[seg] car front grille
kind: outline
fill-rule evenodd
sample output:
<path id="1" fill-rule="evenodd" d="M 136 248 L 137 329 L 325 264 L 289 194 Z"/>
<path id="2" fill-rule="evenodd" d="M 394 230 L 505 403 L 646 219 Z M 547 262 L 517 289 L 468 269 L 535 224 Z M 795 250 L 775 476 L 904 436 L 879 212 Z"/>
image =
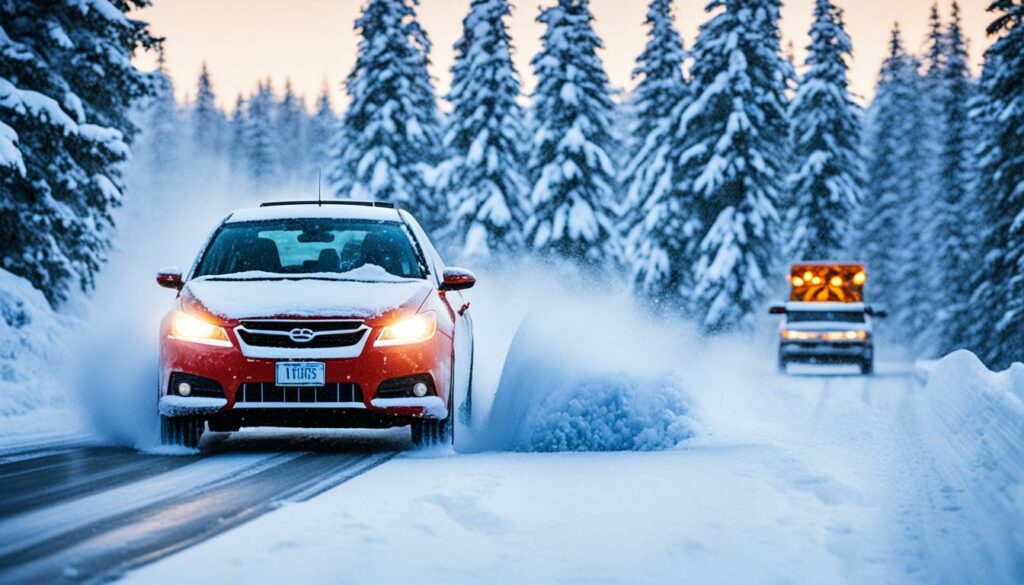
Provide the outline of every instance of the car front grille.
<path id="1" fill-rule="evenodd" d="M 356 321 L 243 321 L 236 331 L 241 341 L 247 345 L 257 347 L 300 349 L 321 349 L 351 347 L 360 343 L 369 330 L 362 322 Z"/>
<path id="2" fill-rule="evenodd" d="M 294 404 L 298 405 L 313 404 L 363 404 L 363 394 L 359 385 L 351 383 L 329 383 L 322 387 L 284 387 L 269 383 L 244 383 L 240 387 L 235 397 L 235 405 L 258 404 Z"/>

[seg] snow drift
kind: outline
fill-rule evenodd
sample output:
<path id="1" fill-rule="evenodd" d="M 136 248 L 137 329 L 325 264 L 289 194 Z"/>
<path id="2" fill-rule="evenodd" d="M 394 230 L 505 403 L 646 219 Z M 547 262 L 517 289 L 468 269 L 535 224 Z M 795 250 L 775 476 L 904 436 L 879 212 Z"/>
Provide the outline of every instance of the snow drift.
<path id="1" fill-rule="evenodd" d="M 1017 363 L 1005 371 L 996 373 L 989 370 L 972 352 L 958 351 L 937 362 L 928 373 L 926 405 L 930 416 L 924 417 L 932 423 L 937 436 L 945 438 L 945 444 L 937 446 L 945 456 L 945 462 L 966 477 L 964 486 L 952 484 L 942 489 L 965 489 L 983 512 L 972 519 L 974 528 L 987 535 L 1001 535 L 987 540 L 992 573 L 1019 582 L 1024 575 L 1024 488 L 1024 364 Z M 1004 510 L 1016 510 L 1017 514 L 1006 514 Z"/>
<path id="2" fill-rule="evenodd" d="M 43 295 L 26 280 L 0 269 L 0 417 L 6 418 L 25 414 L 34 410 L 50 406 L 57 406 L 67 402 L 57 390 L 58 385 L 53 378 L 53 363 L 59 361 L 61 336 L 66 332 L 66 324 L 50 307 Z"/>
<path id="3" fill-rule="evenodd" d="M 686 364 L 679 333 L 684 328 L 655 323 L 635 309 L 626 294 L 597 294 L 583 282 L 572 286 L 560 285 L 552 274 L 539 274 L 519 267 L 514 283 L 498 276 L 500 283 L 484 284 L 502 292 L 502 300 L 529 293 L 525 288 L 541 289 L 509 345 L 489 418 L 483 426 L 487 435 L 479 438 L 481 448 L 532 451 L 608 451 L 669 449 L 679 445 L 694 434 L 684 382 L 674 367 Z M 500 348 L 478 345 L 478 354 Z M 488 335 L 486 323 L 478 335 Z"/>

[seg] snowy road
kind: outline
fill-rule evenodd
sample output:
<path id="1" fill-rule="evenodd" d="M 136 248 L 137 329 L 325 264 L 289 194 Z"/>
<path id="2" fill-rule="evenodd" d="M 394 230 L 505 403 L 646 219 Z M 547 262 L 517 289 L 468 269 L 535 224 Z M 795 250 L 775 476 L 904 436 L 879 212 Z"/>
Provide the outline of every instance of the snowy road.
<path id="1" fill-rule="evenodd" d="M 908 365 L 882 364 L 878 376 L 796 375 L 723 376 L 716 387 L 691 396 L 699 433 L 681 449 L 639 453 L 414 452 L 404 431 L 351 433 L 248 432 L 207 441 L 204 456 L 160 457 L 110 449 L 62 450 L 0 460 L 0 480 L 7 491 L 0 508 L 0 583 L 86 582 L 125 574 L 127 584 L 244 582 L 363 583 L 399 582 L 488 583 L 645 583 L 691 582 L 804 583 L 1015 583 L 1024 580 L 1024 556 L 1021 552 L 1022 419 L 997 411 L 983 392 L 956 395 L 959 387 L 927 388 Z M 983 423 L 962 423 L 961 412 Z"/>
<path id="2" fill-rule="evenodd" d="M 207 441 L 209 451 L 200 456 L 155 456 L 122 449 L 85 447 L 10 454 L 0 460 L 0 483 L 5 487 L 0 507 L 0 583 L 76 583 L 107 580 L 131 568 L 169 554 L 230 529 L 289 502 L 303 501 L 388 461 L 405 443 L 389 435 L 366 438 L 280 434 L 271 436 L 244 433 L 231 438 Z"/>

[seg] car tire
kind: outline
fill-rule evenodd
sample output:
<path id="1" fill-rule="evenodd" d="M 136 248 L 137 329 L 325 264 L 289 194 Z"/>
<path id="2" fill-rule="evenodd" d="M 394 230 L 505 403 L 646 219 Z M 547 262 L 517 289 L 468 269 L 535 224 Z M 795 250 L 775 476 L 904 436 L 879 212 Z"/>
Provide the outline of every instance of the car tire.
<path id="1" fill-rule="evenodd" d="M 781 374 L 788 374 L 788 362 L 784 359 L 780 357 L 778 361 L 778 372 Z"/>
<path id="2" fill-rule="evenodd" d="M 471 350 L 470 373 L 467 387 L 466 396 L 460 408 L 459 414 L 461 423 L 468 428 L 472 424 L 473 392 L 473 374 L 475 358 L 475 343 Z"/>
<path id="3" fill-rule="evenodd" d="M 427 419 L 416 420 L 412 422 L 411 427 L 412 443 L 418 448 L 427 448 L 450 445 L 454 445 L 454 421 L 455 415 L 452 411 L 452 405 L 454 392 L 449 392 L 448 416 L 443 420 Z"/>
<path id="4" fill-rule="evenodd" d="M 169 446 L 179 446 L 197 450 L 205 427 L 205 422 L 202 418 L 190 417 L 169 417 L 161 415 L 161 444 Z"/>
<path id="5" fill-rule="evenodd" d="M 872 375 L 874 372 L 874 362 L 873 358 L 868 358 L 862 362 L 861 367 L 861 371 L 863 375 Z"/>

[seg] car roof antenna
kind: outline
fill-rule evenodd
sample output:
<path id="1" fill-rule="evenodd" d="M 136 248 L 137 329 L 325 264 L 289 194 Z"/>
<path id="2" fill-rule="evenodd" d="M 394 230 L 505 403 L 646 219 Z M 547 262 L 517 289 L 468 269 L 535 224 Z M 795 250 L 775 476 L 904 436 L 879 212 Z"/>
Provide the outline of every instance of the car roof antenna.
<path id="1" fill-rule="evenodd" d="M 318 207 L 322 207 L 322 166 L 318 170 Z"/>

